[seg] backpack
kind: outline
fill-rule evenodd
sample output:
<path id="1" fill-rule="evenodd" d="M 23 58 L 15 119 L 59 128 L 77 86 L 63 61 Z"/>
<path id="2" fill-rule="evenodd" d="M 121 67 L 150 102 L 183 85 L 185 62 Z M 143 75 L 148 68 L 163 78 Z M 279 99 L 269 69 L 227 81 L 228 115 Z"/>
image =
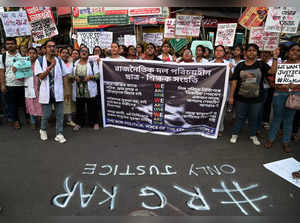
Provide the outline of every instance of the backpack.
<path id="1" fill-rule="evenodd" d="M 43 56 L 40 56 L 37 58 L 42 68 L 43 68 Z M 62 62 L 60 58 L 58 58 L 59 63 L 60 65 L 61 71 L 63 71 Z"/>

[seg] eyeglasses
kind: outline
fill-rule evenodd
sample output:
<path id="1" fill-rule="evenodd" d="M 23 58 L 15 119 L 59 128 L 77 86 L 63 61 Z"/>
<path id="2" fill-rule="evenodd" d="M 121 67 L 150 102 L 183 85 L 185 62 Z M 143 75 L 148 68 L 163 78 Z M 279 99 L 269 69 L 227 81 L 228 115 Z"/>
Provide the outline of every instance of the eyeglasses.
<path id="1" fill-rule="evenodd" d="M 187 51 L 182 54 L 186 55 L 191 55 L 191 52 L 189 51 Z"/>
<path id="2" fill-rule="evenodd" d="M 88 53 L 88 51 L 86 50 L 82 50 L 79 52 L 83 52 Z"/>

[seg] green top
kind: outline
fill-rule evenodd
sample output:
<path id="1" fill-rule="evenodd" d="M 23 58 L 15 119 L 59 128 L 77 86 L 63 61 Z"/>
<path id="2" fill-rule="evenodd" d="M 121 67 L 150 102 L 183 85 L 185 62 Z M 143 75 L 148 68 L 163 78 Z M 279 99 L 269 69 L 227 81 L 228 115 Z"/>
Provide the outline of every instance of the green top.
<path id="1" fill-rule="evenodd" d="M 88 88 L 88 83 L 84 81 L 85 76 L 87 76 L 87 64 L 80 64 L 78 63 L 76 67 L 76 71 L 75 76 L 79 77 L 82 80 L 79 82 L 77 82 L 76 97 L 79 98 L 90 98 L 90 96 Z"/>

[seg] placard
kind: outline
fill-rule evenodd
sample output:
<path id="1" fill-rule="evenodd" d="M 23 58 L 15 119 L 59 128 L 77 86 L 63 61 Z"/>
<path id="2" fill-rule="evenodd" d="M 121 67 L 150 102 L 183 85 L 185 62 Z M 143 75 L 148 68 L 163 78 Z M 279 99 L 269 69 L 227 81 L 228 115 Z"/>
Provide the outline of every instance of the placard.
<path id="1" fill-rule="evenodd" d="M 171 19 L 169 18 L 165 20 L 164 33 L 164 38 L 175 38 L 175 33 L 176 23 L 176 19 Z"/>
<path id="2" fill-rule="evenodd" d="M 235 34 L 237 25 L 237 23 L 229 23 L 227 24 L 218 24 L 217 33 L 216 37 L 215 46 L 220 45 L 232 47 L 234 43 Z"/>
<path id="3" fill-rule="evenodd" d="M 29 77 L 33 75 L 32 67 L 30 57 L 24 57 L 18 56 L 20 57 L 15 57 L 13 60 L 13 66 L 17 68 L 16 75 L 16 79 L 20 79 Z"/>
<path id="4" fill-rule="evenodd" d="M 1 20 L 4 27 L 6 37 L 29 36 L 31 35 L 30 29 L 30 25 L 28 20 L 27 15 L 25 11 L 14 11 L 12 12 L 6 12 L 0 13 Z"/>
<path id="5" fill-rule="evenodd" d="M 273 51 L 278 47 L 279 41 L 279 37 L 280 39 L 279 33 L 273 32 L 266 32 L 264 31 L 264 27 L 252 27 L 250 30 L 249 40 L 249 44 L 252 43 L 253 43 L 259 46 L 259 49 L 262 51 Z"/>
<path id="6" fill-rule="evenodd" d="M 132 46 L 136 47 L 136 36 L 134 35 L 124 35 L 124 45 L 127 47 L 131 45 L 134 45 Z"/>
<path id="7" fill-rule="evenodd" d="M 278 64 L 277 71 L 275 79 L 275 84 L 300 84 L 300 64 Z"/>
<path id="8" fill-rule="evenodd" d="M 143 33 L 143 38 L 144 42 L 148 43 L 152 43 L 156 46 L 161 46 L 163 42 L 163 33 Z"/>
<path id="9" fill-rule="evenodd" d="M 268 8 L 264 7 L 247 7 L 247 8 L 240 17 L 238 21 L 239 24 L 245 28 L 250 30 L 251 27 L 254 27 L 261 26 L 266 17 L 268 12 Z"/>
<path id="10" fill-rule="evenodd" d="M 202 16 L 190 15 L 178 15 L 177 13 L 176 18 L 175 36 L 191 36 L 198 37 L 200 32 L 200 28 L 201 24 Z"/>
<path id="11" fill-rule="evenodd" d="M 82 44 L 86 45 L 89 49 L 90 53 L 92 53 L 95 46 L 100 46 L 102 50 L 103 49 L 106 49 L 104 48 L 110 49 L 111 44 L 113 41 L 113 33 L 111 32 L 78 32 L 77 35 L 77 41 L 80 47 L 81 43 Z"/>

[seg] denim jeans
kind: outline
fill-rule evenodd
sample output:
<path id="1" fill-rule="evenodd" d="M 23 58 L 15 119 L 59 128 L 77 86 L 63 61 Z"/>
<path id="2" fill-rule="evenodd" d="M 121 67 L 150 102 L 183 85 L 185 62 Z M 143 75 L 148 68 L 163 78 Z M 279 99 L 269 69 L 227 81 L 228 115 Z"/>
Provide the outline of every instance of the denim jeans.
<path id="1" fill-rule="evenodd" d="M 238 135 L 248 117 L 248 125 L 250 129 L 250 136 L 256 136 L 258 114 L 262 105 L 262 103 L 252 103 L 254 104 L 239 102 L 241 101 L 236 101 L 236 118 L 232 132 L 233 135 Z"/>
<path id="2" fill-rule="evenodd" d="M 265 88 L 264 91 L 264 100 L 262 105 L 260 109 L 258 114 L 257 125 L 257 130 L 261 130 L 263 127 L 264 116 L 266 101 L 268 97 L 269 89 L 270 88 Z"/>
<path id="3" fill-rule="evenodd" d="M 25 93 L 24 86 L 6 86 L 7 91 L 5 95 L 5 100 L 7 104 L 8 112 L 8 116 L 9 120 L 14 121 L 12 122 L 20 121 L 19 115 L 18 113 L 19 107 L 23 107 L 26 119 L 27 117 L 27 115 L 25 111 L 26 106 L 25 103 Z"/>
<path id="4" fill-rule="evenodd" d="M 63 133 L 63 129 L 64 113 L 64 102 L 56 102 L 52 104 L 54 104 L 56 115 L 56 133 L 58 134 Z M 52 113 L 52 105 L 51 103 L 49 104 L 42 104 L 42 107 L 43 115 L 41 119 L 41 129 L 45 131 L 47 130 L 48 126 L 48 120 L 50 117 Z"/>
<path id="5" fill-rule="evenodd" d="M 292 110 L 285 107 L 285 104 L 288 97 L 291 93 L 287 92 L 281 92 L 275 91 L 272 104 L 273 105 L 274 115 L 271 125 L 269 133 L 269 140 L 273 142 L 275 139 L 278 132 L 280 128 L 281 122 L 283 122 L 283 143 L 289 143 L 291 138 L 292 131 L 293 125 L 293 121 L 296 111 L 297 110 Z M 300 92 L 293 93 L 296 94 L 300 95 Z"/>

